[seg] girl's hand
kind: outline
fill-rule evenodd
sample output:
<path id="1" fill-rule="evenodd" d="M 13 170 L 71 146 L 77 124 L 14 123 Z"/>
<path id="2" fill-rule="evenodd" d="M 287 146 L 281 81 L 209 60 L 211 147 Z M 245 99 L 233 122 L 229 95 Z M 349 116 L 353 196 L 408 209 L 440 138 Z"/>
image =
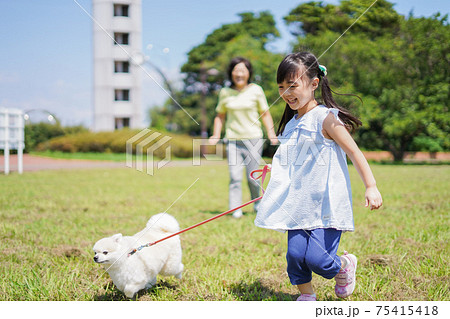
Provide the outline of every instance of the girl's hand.
<path id="1" fill-rule="evenodd" d="M 382 197 L 376 186 L 371 186 L 366 189 L 365 195 L 365 199 L 366 203 L 365 202 L 365 207 L 369 207 L 370 204 L 370 210 L 377 209 L 382 206 Z"/>
<path id="2" fill-rule="evenodd" d="M 277 145 L 279 142 L 278 138 L 274 133 L 273 135 L 269 135 L 268 138 L 270 140 L 270 144 L 273 145 Z"/>

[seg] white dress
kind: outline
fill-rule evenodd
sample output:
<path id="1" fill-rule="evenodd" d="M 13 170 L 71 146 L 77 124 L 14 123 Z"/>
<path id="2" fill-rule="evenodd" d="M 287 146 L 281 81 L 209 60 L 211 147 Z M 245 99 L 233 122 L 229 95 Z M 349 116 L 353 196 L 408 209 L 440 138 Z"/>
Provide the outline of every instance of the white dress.
<path id="1" fill-rule="evenodd" d="M 295 115 L 286 125 L 284 131 L 279 137 L 280 145 L 273 158 L 271 176 L 267 189 L 259 205 L 255 222 L 255 226 L 282 231 L 300 229 L 310 230 L 320 228 L 333 228 L 344 231 L 353 231 L 354 227 L 350 181 L 345 153 L 335 141 L 325 138 L 322 132 L 322 124 L 327 115 L 331 112 L 338 118 L 339 109 L 329 108 L 319 105 L 297 120 Z"/>

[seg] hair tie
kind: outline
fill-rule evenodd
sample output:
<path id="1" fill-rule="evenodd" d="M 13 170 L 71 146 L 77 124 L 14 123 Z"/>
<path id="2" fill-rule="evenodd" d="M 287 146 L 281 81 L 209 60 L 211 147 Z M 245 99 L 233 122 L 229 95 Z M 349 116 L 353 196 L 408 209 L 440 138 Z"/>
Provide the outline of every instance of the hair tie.
<path id="1" fill-rule="evenodd" d="M 321 74 L 322 76 L 326 76 L 327 74 L 327 68 L 325 66 L 321 65 L 319 65 L 319 70 L 320 68 Z"/>

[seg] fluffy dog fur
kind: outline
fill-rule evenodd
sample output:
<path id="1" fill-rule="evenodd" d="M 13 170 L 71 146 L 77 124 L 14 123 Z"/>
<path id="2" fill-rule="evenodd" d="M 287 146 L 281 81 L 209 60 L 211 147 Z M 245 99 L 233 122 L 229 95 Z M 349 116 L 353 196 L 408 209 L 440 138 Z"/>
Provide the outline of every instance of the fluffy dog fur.
<path id="1" fill-rule="evenodd" d="M 161 213 L 151 217 L 147 223 L 146 228 L 133 236 L 122 236 L 122 234 L 117 234 L 100 240 L 94 245 L 93 249 L 95 253 L 94 261 L 103 265 L 117 287 L 121 291 L 129 298 L 133 298 L 136 293 L 141 290 L 153 287 L 157 281 L 157 275 L 172 276 L 181 279 L 184 266 L 181 261 L 182 257 L 182 251 L 179 236 L 175 236 L 150 247 L 145 248 L 128 257 L 128 253 L 141 245 L 155 241 L 179 231 L 179 225 L 175 218 L 165 213 Z"/>

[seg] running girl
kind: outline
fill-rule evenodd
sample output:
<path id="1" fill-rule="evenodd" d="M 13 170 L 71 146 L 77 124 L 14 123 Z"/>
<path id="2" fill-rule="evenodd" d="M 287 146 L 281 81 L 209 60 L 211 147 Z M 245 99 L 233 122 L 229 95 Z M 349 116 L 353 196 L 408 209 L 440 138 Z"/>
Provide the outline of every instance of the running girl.
<path id="1" fill-rule="evenodd" d="M 319 65 L 316 57 L 308 51 L 287 55 L 278 67 L 277 80 L 280 95 L 287 104 L 277 132 L 281 144 L 273 158 L 271 178 L 264 195 L 259 206 L 255 224 L 260 227 L 288 232 L 287 270 L 291 283 L 299 288 L 300 295 L 297 300 L 302 301 L 317 300 L 311 282 L 313 272 L 329 279 L 336 278 L 335 292 L 338 297 L 345 298 L 353 293 L 355 286 L 357 259 L 354 255 L 345 252 L 343 256 L 336 256 L 342 231 L 354 231 L 351 190 L 346 155 L 349 157 L 365 185 L 365 205 L 371 209 L 378 209 L 382 204 L 382 198 L 368 163 L 348 131 L 362 124 L 358 119 L 336 103 L 328 83 L 326 67 Z M 322 105 L 315 100 L 315 91 L 321 85 Z"/>

